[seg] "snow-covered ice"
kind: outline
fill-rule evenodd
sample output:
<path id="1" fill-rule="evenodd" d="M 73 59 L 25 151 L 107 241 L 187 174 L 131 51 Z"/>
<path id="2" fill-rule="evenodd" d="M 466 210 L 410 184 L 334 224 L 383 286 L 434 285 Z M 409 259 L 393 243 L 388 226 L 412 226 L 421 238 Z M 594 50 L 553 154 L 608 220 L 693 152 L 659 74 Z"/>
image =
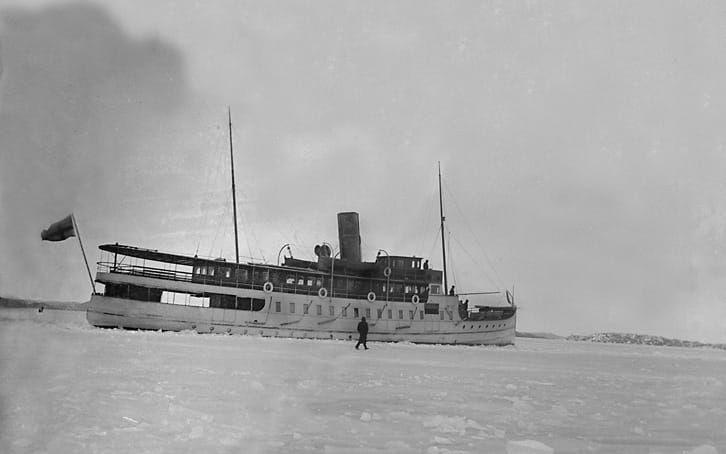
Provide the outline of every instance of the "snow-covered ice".
<path id="1" fill-rule="evenodd" d="M 720 350 L 582 343 L 559 340 L 517 339 L 517 346 L 500 348 L 371 343 L 369 351 L 355 351 L 353 342 L 276 339 L 259 337 L 103 330 L 88 326 L 83 312 L 2 308 L 0 312 L 0 453 L 120 452 L 187 452 L 472 453 L 487 452 L 518 453 L 581 452 L 726 453 L 726 352 Z"/>

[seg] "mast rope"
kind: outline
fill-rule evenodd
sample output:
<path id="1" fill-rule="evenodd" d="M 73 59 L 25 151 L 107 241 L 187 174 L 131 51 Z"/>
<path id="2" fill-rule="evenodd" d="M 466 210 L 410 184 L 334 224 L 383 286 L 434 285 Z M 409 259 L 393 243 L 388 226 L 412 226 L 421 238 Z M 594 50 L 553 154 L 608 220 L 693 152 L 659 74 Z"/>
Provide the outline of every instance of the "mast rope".
<path id="1" fill-rule="evenodd" d="M 481 244 L 468 221 L 464 215 L 456 200 L 453 193 L 444 180 L 444 185 L 451 199 L 454 203 L 454 206 L 466 226 L 471 234 L 474 241 L 477 245 L 487 264 L 493 273 L 499 283 L 500 284 L 494 284 L 501 288 L 505 287 L 502 284 L 503 280 L 501 278 L 498 274 L 495 267 L 493 265 L 491 260 L 486 253 L 484 248 Z M 475 263 L 480 264 L 476 260 Z"/>
<path id="2" fill-rule="evenodd" d="M 453 286 L 454 286 L 458 285 L 456 275 L 455 268 L 453 265 L 454 262 L 453 257 L 453 250 L 451 247 L 451 242 L 452 234 L 450 230 L 448 230 L 447 240 L 449 252 L 449 268 L 451 272 L 453 279 Z"/>
<path id="3" fill-rule="evenodd" d="M 468 251 L 458 239 L 458 238 L 452 235 L 455 242 L 474 263 L 480 267 L 482 267 L 482 264 L 478 262 L 474 256 Z M 503 287 L 497 283 L 484 269 L 484 275 L 491 284 L 499 290 Z"/>

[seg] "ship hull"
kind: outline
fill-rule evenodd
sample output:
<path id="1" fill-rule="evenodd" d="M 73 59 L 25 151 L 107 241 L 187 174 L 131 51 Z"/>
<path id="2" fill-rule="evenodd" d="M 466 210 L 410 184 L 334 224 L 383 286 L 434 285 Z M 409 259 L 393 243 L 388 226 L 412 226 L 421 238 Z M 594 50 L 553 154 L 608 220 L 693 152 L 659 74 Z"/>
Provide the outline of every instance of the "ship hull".
<path id="1" fill-rule="evenodd" d="M 314 313 L 313 307 L 319 303 L 308 296 L 298 295 L 273 294 L 265 295 L 265 307 L 258 311 L 250 311 L 193 306 L 110 297 L 97 294 L 93 295 L 87 309 L 87 319 L 90 324 L 98 327 L 170 331 L 194 331 L 200 333 L 217 333 L 289 338 L 348 340 L 358 339 L 356 329 L 359 318 L 351 317 L 328 317 Z M 458 319 L 442 320 L 437 316 L 426 316 L 424 320 L 397 319 L 385 318 L 389 307 L 397 316 L 399 309 L 407 314 L 413 305 L 409 303 L 371 303 L 333 298 L 326 301 L 326 306 L 332 306 L 335 313 L 342 313 L 335 308 L 349 307 L 351 315 L 356 305 L 361 313 L 369 313 L 369 341 L 422 343 L 427 344 L 498 345 L 514 344 L 517 312 L 505 320 L 471 321 Z M 310 314 L 292 314 L 278 313 L 272 310 L 273 301 L 279 298 L 285 298 L 285 303 L 310 304 Z M 457 301 L 455 297 L 441 296 L 442 303 L 448 300 Z M 376 317 L 380 308 L 384 315 L 380 318 Z"/>

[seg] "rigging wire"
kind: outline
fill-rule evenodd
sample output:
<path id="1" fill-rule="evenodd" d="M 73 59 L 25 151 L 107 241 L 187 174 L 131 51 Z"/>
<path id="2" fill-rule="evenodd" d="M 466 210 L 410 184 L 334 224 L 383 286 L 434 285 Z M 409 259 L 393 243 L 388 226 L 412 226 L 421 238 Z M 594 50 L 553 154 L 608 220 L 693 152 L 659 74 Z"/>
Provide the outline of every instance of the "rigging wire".
<path id="1" fill-rule="evenodd" d="M 212 168 L 206 167 L 207 171 L 204 174 L 204 183 L 202 187 L 203 193 L 206 197 L 202 197 L 199 202 L 200 206 L 199 213 L 200 215 L 197 221 L 197 225 L 195 230 L 197 239 L 197 254 L 202 240 L 202 226 L 207 223 L 211 217 L 207 212 L 210 205 L 213 200 L 212 197 L 219 194 L 212 191 L 207 192 L 210 182 L 211 175 L 219 175 L 222 161 L 224 154 L 220 152 L 220 136 L 215 134 L 216 141 L 212 149 L 214 152 L 214 164 Z M 220 128 L 218 125 L 217 127 L 218 131 Z"/>
<path id="2" fill-rule="evenodd" d="M 476 259 L 463 245 L 458 239 L 458 238 L 452 235 L 452 237 L 455 242 L 464 252 L 477 266 L 482 267 L 482 264 L 478 261 Z M 502 286 L 493 280 L 489 274 L 485 272 L 484 274 L 490 283 L 499 290 L 501 290 Z"/>
<path id="3" fill-rule="evenodd" d="M 219 233 L 225 223 L 225 218 L 226 220 L 229 213 L 229 207 L 230 195 L 228 192 L 225 200 L 222 216 L 218 218 L 217 225 L 210 247 L 208 256 L 211 257 L 218 237 L 219 237 Z"/>
<path id="4" fill-rule="evenodd" d="M 425 213 L 424 217 L 421 224 L 424 225 L 436 226 L 434 235 L 438 235 L 440 232 L 440 226 L 438 222 L 428 222 L 433 219 L 434 219 L 433 215 L 437 192 L 436 179 L 436 175 L 432 176 L 431 192 L 426 204 L 428 208 Z M 425 234 L 420 235 L 420 239 L 418 247 L 416 250 L 423 251 L 424 244 L 428 236 L 424 233 Z M 431 259 L 431 254 L 430 252 L 428 258 Z"/>
<path id="5" fill-rule="evenodd" d="M 448 230 L 447 241 L 447 246 L 449 253 L 448 268 L 451 272 L 453 280 L 453 286 L 457 286 L 457 280 L 454 266 L 453 265 L 454 260 L 453 259 L 453 251 L 451 247 L 451 241 L 452 235 L 450 230 Z"/>
<path id="6" fill-rule="evenodd" d="M 454 203 L 454 206 L 470 232 L 474 241 L 480 249 L 480 251 L 497 280 L 499 282 L 498 287 L 502 288 L 505 285 L 502 285 L 503 280 L 501 278 L 498 274 L 495 267 L 493 265 L 491 260 L 486 253 L 484 247 L 482 246 L 468 221 L 464 215 L 455 198 L 451 190 L 444 179 L 444 186 L 449 194 L 451 199 Z"/>

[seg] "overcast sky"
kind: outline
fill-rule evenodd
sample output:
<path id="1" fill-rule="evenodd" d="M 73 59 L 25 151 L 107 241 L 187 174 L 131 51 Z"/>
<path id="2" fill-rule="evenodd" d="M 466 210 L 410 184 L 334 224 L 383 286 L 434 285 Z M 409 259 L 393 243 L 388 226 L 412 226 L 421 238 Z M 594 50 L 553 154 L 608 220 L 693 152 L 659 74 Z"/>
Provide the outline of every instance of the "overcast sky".
<path id="1" fill-rule="evenodd" d="M 462 292 L 514 287 L 520 308 L 518 329 L 564 334 L 603 331 L 628 331 L 726 343 L 726 267 L 723 262 L 726 218 L 726 8 L 722 2 L 615 1 L 493 2 L 390 1 L 230 2 L 82 2 L 0 1 L 0 296 L 86 301 L 91 291 L 77 242 L 41 243 L 40 229 L 74 211 L 91 261 L 98 260 L 98 244 L 117 242 L 175 252 L 234 258 L 229 181 L 227 105 L 232 109 L 242 255 L 275 263 L 280 246 L 291 242 L 294 256 L 312 259 L 315 243 L 337 243 L 337 211 L 360 212 L 364 259 L 372 260 L 380 247 L 393 254 L 430 257 L 433 267 L 442 267 L 438 231 L 437 160 L 442 162 L 452 280 Z"/>

